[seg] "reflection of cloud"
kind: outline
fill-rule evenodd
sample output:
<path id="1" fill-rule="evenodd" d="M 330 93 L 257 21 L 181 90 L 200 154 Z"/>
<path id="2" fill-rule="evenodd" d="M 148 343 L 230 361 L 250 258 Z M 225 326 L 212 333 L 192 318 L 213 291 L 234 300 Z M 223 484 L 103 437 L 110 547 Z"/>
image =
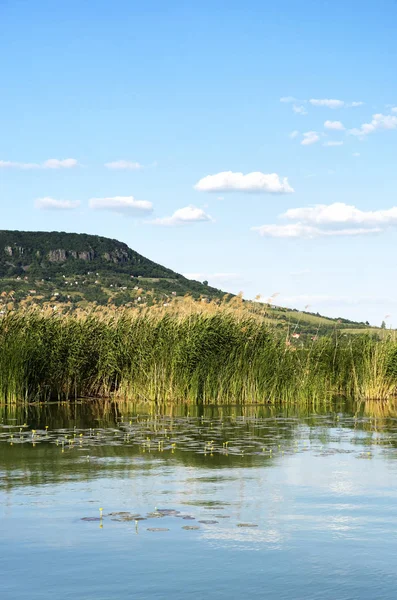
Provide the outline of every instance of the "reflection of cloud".
<path id="1" fill-rule="evenodd" d="M 215 526 L 209 526 L 208 529 L 203 531 L 201 537 L 212 542 L 218 542 L 223 546 L 222 542 L 232 542 L 244 544 L 241 549 L 246 550 L 246 543 L 253 544 L 266 544 L 273 550 L 281 548 L 286 539 L 286 533 L 276 529 L 267 528 L 265 529 L 249 527 L 239 527 L 235 524 L 234 527 L 225 529 L 221 528 L 215 528 Z M 256 549 L 262 549 L 262 546 Z"/>
<path id="2" fill-rule="evenodd" d="M 324 528 L 333 531 L 339 532 L 350 531 L 356 529 L 358 529 L 361 519 L 350 515 L 342 515 L 334 516 L 330 515 L 332 516 L 328 516 L 324 523 Z"/>

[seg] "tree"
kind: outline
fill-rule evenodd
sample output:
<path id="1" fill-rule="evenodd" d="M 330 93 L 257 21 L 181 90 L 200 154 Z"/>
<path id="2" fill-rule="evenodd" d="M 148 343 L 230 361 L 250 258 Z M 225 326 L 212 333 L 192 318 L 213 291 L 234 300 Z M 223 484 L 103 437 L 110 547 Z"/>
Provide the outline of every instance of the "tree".
<path id="1" fill-rule="evenodd" d="M 208 282 L 209 281 L 205 280 L 203 281 L 203 285 L 208 286 Z"/>
<path id="2" fill-rule="evenodd" d="M 384 320 L 383 320 L 381 324 L 381 328 L 384 329 L 386 329 L 386 324 Z"/>

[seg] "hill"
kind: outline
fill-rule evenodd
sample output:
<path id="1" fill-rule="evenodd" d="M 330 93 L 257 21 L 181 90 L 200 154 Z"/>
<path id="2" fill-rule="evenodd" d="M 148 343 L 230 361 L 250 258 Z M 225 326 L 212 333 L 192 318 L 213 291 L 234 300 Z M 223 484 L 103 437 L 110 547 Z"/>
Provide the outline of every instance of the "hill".
<path id="1" fill-rule="evenodd" d="M 153 305 L 171 307 L 176 311 L 182 311 L 182 297 L 188 295 L 196 299 L 226 303 L 232 308 L 241 309 L 264 319 L 272 326 L 305 336 L 328 333 L 336 328 L 351 333 L 367 331 L 380 332 L 378 328 L 370 328 L 368 323 L 359 323 L 344 319 L 332 319 L 315 314 L 246 301 L 239 301 L 231 295 L 200 282 L 191 280 L 143 256 L 117 240 L 93 235 L 58 232 L 30 232 L 1 230 L 0 238 L 0 315 L 9 310 L 37 305 L 49 306 L 58 310 L 73 311 L 77 308 L 87 308 L 94 304 L 113 307 L 149 307 Z"/>
<path id="2" fill-rule="evenodd" d="M 190 280 L 181 275 L 146 258 L 119 241 L 94 235 L 54 232 L 30 232 L 1 230 L 0 235 L 0 291 L 4 293 L 13 292 L 14 301 L 18 302 L 34 296 L 34 301 L 48 302 L 56 298 L 58 302 L 96 302 L 102 305 L 112 303 L 119 305 L 135 301 L 149 301 L 145 294 L 150 291 L 150 299 L 165 299 L 169 297 L 190 294 L 196 298 L 204 296 L 210 299 L 225 295 L 222 291 L 199 282 Z"/>

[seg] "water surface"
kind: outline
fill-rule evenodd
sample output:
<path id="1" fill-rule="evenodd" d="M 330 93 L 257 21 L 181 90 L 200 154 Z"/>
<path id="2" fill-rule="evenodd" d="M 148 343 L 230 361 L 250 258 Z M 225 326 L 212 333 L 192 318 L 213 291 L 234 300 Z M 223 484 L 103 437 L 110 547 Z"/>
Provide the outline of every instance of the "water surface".
<path id="1" fill-rule="evenodd" d="M 250 407 L 172 407 L 154 408 L 104 402 L 82 402 L 23 407 L 0 407 L 0 588 L 1 600 L 70 598 L 82 600 L 166 599 L 187 600 L 246 598 L 336 600 L 395 599 L 397 544 L 397 412 L 393 405 L 337 403 L 325 409 Z"/>

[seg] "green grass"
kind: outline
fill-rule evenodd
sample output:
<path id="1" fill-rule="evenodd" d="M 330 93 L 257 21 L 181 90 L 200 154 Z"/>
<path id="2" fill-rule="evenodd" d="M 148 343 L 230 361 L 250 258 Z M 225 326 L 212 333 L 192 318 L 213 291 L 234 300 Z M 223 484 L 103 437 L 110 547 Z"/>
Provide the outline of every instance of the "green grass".
<path id="1" fill-rule="evenodd" d="M 394 394 L 397 383 L 397 344 L 391 337 L 378 341 L 367 335 L 347 337 L 335 331 L 332 336 L 319 338 L 307 344 L 286 342 L 285 337 L 254 319 L 238 320 L 229 314 L 177 316 L 155 316 L 148 313 L 135 317 L 125 314 L 114 318 L 100 319 L 94 316 L 81 319 L 70 317 L 45 316 L 35 313 L 14 313 L 0 319 L 0 394 L 7 402 L 113 396 L 137 401 L 206 403 L 325 402 L 338 395 L 362 399 L 385 399 Z"/>

